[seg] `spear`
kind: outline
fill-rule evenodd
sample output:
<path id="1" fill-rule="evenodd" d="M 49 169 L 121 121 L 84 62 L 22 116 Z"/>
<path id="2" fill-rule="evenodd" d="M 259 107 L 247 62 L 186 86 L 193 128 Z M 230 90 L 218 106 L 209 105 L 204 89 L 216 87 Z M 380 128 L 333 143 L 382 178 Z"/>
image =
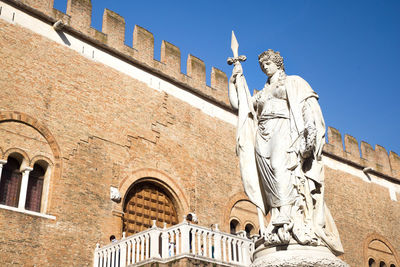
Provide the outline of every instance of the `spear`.
<path id="1" fill-rule="evenodd" d="M 238 51 L 239 45 L 234 33 L 233 29 L 232 31 L 231 44 L 231 48 L 233 53 L 233 57 L 229 57 L 227 60 L 227 63 L 230 65 L 234 64 L 236 62 L 244 61 L 247 59 L 245 55 L 238 56 Z"/>
<path id="2" fill-rule="evenodd" d="M 231 44 L 231 48 L 233 53 L 233 57 L 229 57 L 226 62 L 230 65 L 234 64 L 237 62 L 245 61 L 247 58 L 243 55 L 239 56 L 238 51 L 239 46 L 238 42 L 234 33 L 234 31 L 232 31 Z M 264 215 L 262 210 L 257 206 L 257 211 L 261 236 L 263 237 L 265 234 Z M 245 85 L 246 88 L 246 92 L 248 95 L 250 98 L 248 90 L 247 85 Z M 258 177 L 252 177 L 252 179 L 258 179 Z"/>

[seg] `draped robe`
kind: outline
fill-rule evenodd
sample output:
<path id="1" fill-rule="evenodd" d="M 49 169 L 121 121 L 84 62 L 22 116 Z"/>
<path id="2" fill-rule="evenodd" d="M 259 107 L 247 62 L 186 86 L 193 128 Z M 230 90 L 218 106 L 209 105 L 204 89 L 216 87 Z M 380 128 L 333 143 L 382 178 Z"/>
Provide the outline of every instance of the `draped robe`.
<path id="1" fill-rule="evenodd" d="M 312 89 L 307 82 L 298 76 L 286 76 L 284 84 L 286 91 L 289 110 L 290 130 L 289 136 L 291 145 L 288 151 L 288 161 L 287 166 L 296 166 L 292 171 L 295 176 L 300 177 L 306 177 L 308 184 L 308 193 L 313 199 L 315 204 L 308 209 L 312 212 L 312 227 L 314 232 L 327 246 L 335 255 L 339 255 L 343 253 L 343 248 L 341 244 L 336 226 L 330 213 L 324 201 L 324 173 L 322 159 L 322 149 L 325 142 L 325 125 L 321 110 L 318 104 L 318 96 Z M 263 173 L 258 171 L 256 156 L 257 151 L 263 150 L 263 146 L 268 145 L 261 142 L 256 142 L 257 134 L 258 120 L 257 113 L 254 109 L 252 97 L 249 92 L 243 73 L 236 76 L 235 88 L 230 88 L 230 90 L 236 90 L 236 95 L 237 103 L 231 103 L 233 106 L 238 108 L 238 120 L 236 138 L 237 143 L 236 148 L 236 152 L 239 157 L 240 170 L 245 192 L 252 203 L 256 205 L 264 214 L 267 214 L 271 208 L 267 193 L 269 191 L 265 182 L 266 177 L 262 177 Z M 300 157 L 300 135 L 305 131 L 305 123 L 303 113 L 303 108 L 306 102 L 316 129 L 316 134 L 314 147 L 311 158 L 304 165 Z"/>

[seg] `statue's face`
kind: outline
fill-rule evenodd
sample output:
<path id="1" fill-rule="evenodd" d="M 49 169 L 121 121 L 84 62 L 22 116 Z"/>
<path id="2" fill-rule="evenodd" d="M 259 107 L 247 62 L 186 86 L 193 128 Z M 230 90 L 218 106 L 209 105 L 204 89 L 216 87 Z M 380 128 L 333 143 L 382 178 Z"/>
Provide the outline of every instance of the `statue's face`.
<path id="1" fill-rule="evenodd" d="M 264 60 L 261 66 L 263 71 L 266 75 L 270 77 L 274 75 L 278 70 L 279 69 L 278 67 L 273 61 L 269 60 Z"/>

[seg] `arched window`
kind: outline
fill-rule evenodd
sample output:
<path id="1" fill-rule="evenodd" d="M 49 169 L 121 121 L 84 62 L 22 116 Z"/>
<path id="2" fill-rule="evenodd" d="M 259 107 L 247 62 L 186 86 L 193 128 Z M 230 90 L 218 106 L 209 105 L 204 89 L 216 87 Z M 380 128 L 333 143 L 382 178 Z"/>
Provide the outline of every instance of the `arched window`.
<path id="1" fill-rule="evenodd" d="M 251 238 L 249 237 L 255 233 L 255 229 L 253 225 L 249 223 L 247 225 L 246 223 L 245 230 L 247 238 Z"/>
<path id="2" fill-rule="evenodd" d="M 230 233 L 232 234 L 236 234 L 237 230 L 238 232 L 238 227 L 240 224 L 238 220 L 234 219 L 233 218 L 230 222 Z"/>
<path id="3" fill-rule="evenodd" d="M 379 267 L 386 267 L 388 266 L 384 263 L 386 262 L 381 261 Z"/>
<path id="4" fill-rule="evenodd" d="M 374 259 L 372 258 L 371 257 L 368 261 L 368 266 L 371 267 L 376 267 L 376 264 Z"/>
<path id="5" fill-rule="evenodd" d="M 124 210 L 123 231 L 126 232 L 127 236 L 140 232 L 149 228 L 152 226 L 152 220 L 156 220 L 157 227 L 163 227 L 164 223 L 166 223 L 167 227 L 178 223 L 178 219 L 175 206 L 172 198 L 164 189 L 157 185 L 149 182 L 143 182 L 136 185 L 129 191 L 124 204 Z"/>
<path id="6" fill-rule="evenodd" d="M 16 207 L 18 206 L 20 190 L 22 177 L 22 173 L 20 171 L 20 162 L 16 159 L 12 157 L 8 157 L 7 163 L 4 166 L 2 170 L 0 186 L 0 204 Z"/>
<path id="7" fill-rule="evenodd" d="M 25 209 L 33 211 L 40 212 L 41 206 L 42 194 L 45 171 L 39 164 L 35 164 L 32 171 L 30 172 L 29 177 L 27 192 L 26 200 Z"/>

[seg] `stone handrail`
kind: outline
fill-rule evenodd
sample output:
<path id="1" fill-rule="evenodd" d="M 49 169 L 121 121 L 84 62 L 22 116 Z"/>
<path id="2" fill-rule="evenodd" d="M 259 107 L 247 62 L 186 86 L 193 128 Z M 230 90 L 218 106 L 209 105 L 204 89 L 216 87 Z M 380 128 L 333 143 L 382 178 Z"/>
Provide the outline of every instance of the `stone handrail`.
<path id="1" fill-rule="evenodd" d="M 212 229 L 191 224 L 184 220 L 182 223 L 168 228 L 158 228 L 153 220 L 153 227 L 149 229 L 128 237 L 123 237 L 120 241 L 114 242 L 100 248 L 98 243 L 94 253 L 94 267 L 123 267 L 131 265 L 141 264 L 154 260 L 161 262 L 166 262 L 172 258 L 189 257 L 194 257 L 207 261 L 238 266 L 249 266 L 250 262 L 250 257 L 254 249 L 254 244 L 252 240 L 246 238 L 244 234 L 238 236 L 220 232 L 217 224 L 214 230 Z"/>

